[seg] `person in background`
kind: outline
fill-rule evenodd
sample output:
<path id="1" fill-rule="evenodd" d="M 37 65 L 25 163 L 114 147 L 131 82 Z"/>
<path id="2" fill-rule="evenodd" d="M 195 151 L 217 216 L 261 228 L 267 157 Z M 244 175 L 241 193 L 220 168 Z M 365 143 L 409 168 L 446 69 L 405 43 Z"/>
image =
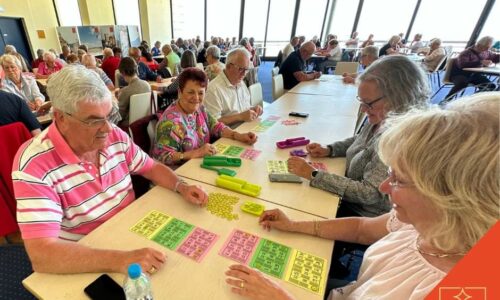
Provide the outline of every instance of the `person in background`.
<path id="1" fill-rule="evenodd" d="M 411 51 L 411 53 L 417 53 L 419 49 L 424 47 L 424 43 L 422 41 L 422 34 L 419 33 L 415 34 L 415 35 L 413 40 L 408 47 Z"/>
<path id="2" fill-rule="evenodd" d="M 158 68 L 158 62 L 155 62 L 157 61 L 153 59 L 151 53 L 148 51 L 143 47 L 138 49 L 140 49 L 141 50 L 141 54 L 140 61 L 147 65 L 150 70 L 152 71 L 156 71 Z"/>
<path id="3" fill-rule="evenodd" d="M 400 38 L 398 44 L 399 48 L 405 48 L 406 46 L 407 41 L 404 37 L 404 32 L 403 34 L 402 32 L 398 34 L 399 38 Z"/>
<path id="4" fill-rule="evenodd" d="M 58 54 L 56 50 L 52 48 L 51 47 L 48 51 L 53 53 L 55 56 L 56 57 L 56 61 L 60 63 L 60 64 L 64 66 L 66 65 L 66 61 L 62 59 L 60 59 Z"/>
<path id="5" fill-rule="evenodd" d="M 237 48 L 227 53 L 226 63 L 224 71 L 217 76 L 214 80 L 209 83 L 206 95 L 205 106 L 208 112 L 217 120 L 229 126 L 244 122 L 248 122 L 254 120 L 263 113 L 263 109 L 259 105 L 252 107 L 250 100 L 250 93 L 243 80 L 249 69 L 250 63 L 250 54 L 245 48 Z"/>
<path id="6" fill-rule="evenodd" d="M 290 43 L 289 43 L 283 48 L 282 53 L 282 61 L 284 62 L 289 55 L 293 52 L 295 51 L 295 47 L 297 46 L 299 42 L 299 38 L 295 36 L 291 38 Z"/>
<path id="7" fill-rule="evenodd" d="M 353 61 L 356 51 L 353 50 L 347 51 L 347 49 L 358 48 L 359 40 L 358 36 L 358 32 L 353 32 L 350 39 L 345 42 L 346 48 L 347 53 L 349 57 L 349 61 Z"/>
<path id="8" fill-rule="evenodd" d="M 249 43 L 247 38 L 243 38 L 240 42 L 240 46 L 244 47 L 250 54 L 250 62 L 253 66 L 254 65 L 255 55 L 255 50 Z"/>
<path id="9" fill-rule="evenodd" d="M 160 41 L 156 41 L 154 45 L 154 47 L 152 47 L 151 51 L 151 55 L 153 56 L 157 56 L 161 55 L 161 43 Z"/>
<path id="10" fill-rule="evenodd" d="M 41 131 L 41 126 L 37 119 L 28 106 L 24 100 L 18 96 L 12 93 L 0 90 L 0 101 L 2 109 L 0 109 L 0 126 L 1 126 L 17 122 L 22 122 L 29 131 L 34 136 L 38 135 Z"/>
<path id="11" fill-rule="evenodd" d="M 401 40 L 401 36 L 395 35 L 390 38 L 390 40 L 385 45 L 380 48 L 379 52 L 379 56 L 381 57 L 387 55 L 399 54 L 400 48 L 399 44 Z"/>
<path id="12" fill-rule="evenodd" d="M 304 44 L 305 40 L 306 39 L 304 35 L 300 35 L 299 37 L 298 35 L 299 40 L 294 50 L 296 50 L 300 49 L 300 47 Z"/>
<path id="13" fill-rule="evenodd" d="M 327 44 L 329 44 L 327 49 L 318 51 L 317 54 L 326 56 L 326 60 L 320 64 L 320 69 L 323 73 L 327 73 L 327 69 L 331 67 L 335 67 L 337 63 L 341 60 L 342 55 L 342 51 L 338 45 L 340 43 L 336 40 L 332 40 Z"/>
<path id="14" fill-rule="evenodd" d="M 85 54 L 82 58 L 82 65 L 83 65 L 88 69 L 90 69 L 96 72 L 104 83 L 108 88 L 112 93 L 115 89 L 114 85 L 110 78 L 108 77 L 104 71 L 96 66 L 96 61 L 95 57 L 91 54 Z"/>
<path id="15" fill-rule="evenodd" d="M 321 48 L 321 42 L 316 35 L 314 36 L 313 37 L 311 41 L 315 44 L 315 45 L 317 49 Z"/>
<path id="16" fill-rule="evenodd" d="M 373 46 L 367 46 L 365 47 L 364 47 L 361 53 L 360 59 L 360 63 L 363 67 L 365 69 L 369 67 L 373 62 L 379 58 L 379 51 L 377 47 Z M 358 75 L 358 73 L 343 73 L 342 75 L 344 83 L 351 84 L 355 83 L 355 81 Z"/>
<path id="17" fill-rule="evenodd" d="M 247 144 L 251 145 L 256 142 L 257 137 L 253 132 L 243 133 L 236 132 L 214 118 L 210 113 L 206 111 L 203 102 L 208 81 L 206 74 L 197 68 L 188 68 L 183 70 L 179 77 L 179 99 L 165 110 L 159 120 L 157 126 L 155 142 L 152 152 L 154 158 L 163 163 L 169 165 L 178 165 L 190 159 L 213 155 L 217 153 L 216 148 L 210 144 L 210 139 L 222 137 L 229 138 Z"/>
<path id="18" fill-rule="evenodd" d="M 210 43 L 209 41 L 205 41 L 203 44 L 203 48 L 199 51 L 198 52 L 197 57 L 197 61 L 198 63 L 202 63 L 205 66 L 207 66 L 207 61 L 206 54 L 207 50 L 210 45 Z"/>
<path id="19" fill-rule="evenodd" d="M 306 42 L 301 46 L 299 50 L 292 52 L 282 64 L 278 73 L 283 75 L 284 84 L 284 88 L 288 90 L 292 88 L 300 82 L 313 80 L 318 78 L 321 76 L 321 72 L 305 73 L 306 67 L 305 62 L 310 58 L 315 51 L 315 45 L 311 42 Z"/>
<path id="20" fill-rule="evenodd" d="M 206 205 L 208 196 L 200 187 L 186 184 L 171 170 L 162 164 L 156 162 L 134 144 L 127 134 L 109 122 L 108 117 L 112 109 L 112 95 L 95 72 L 79 65 L 69 65 L 49 78 L 47 90 L 53 105 L 53 123 L 37 137 L 21 147 L 14 160 L 12 177 L 17 206 L 17 219 L 34 272 L 65 274 L 114 272 L 125 274 L 129 263 L 139 263 L 144 271 L 153 274 L 163 266 L 166 258 L 164 253 L 150 248 L 132 249 L 123 251 L 93 248 L 76 242 L 132 203 L 135 199 L 130 175 L 135 174 L 141 175 L 164 188 L 180 193 L 184 201 L 201 206 Z M 163 199 L 173 203 L 179 200 Z"/>
<path id="21" fill-rule="evenodd" d="M 446 55 L 445 49 L 441 47 L 441 41 L 439 38 L 435 38 L 430 41 L 429 46 L 430 50 L 426 53 L 422 63 L 422 65 L 426 71 L 430 72 L 434 72 L 439 66 L 439 65 L 443 60 L 443 59 Z"/>
<path id="22" fill-rule="evenodd" d="M 69 64 L 81 64 L 79 59 L 77 55 L 73 53 L 69 55 L 68 56 L 66 60 L 68 65 Z"/>
<path id="23" fill-rule="evenodd" d="M 462 69 L 467 68 L 487 67 L 494 63 L 498 63 L 500 59 L 500 53 L 495 53 L 490 50 L 494 41 L 492 37 L 486 36 L 479 39 L 474 46 L 472 46 L 462 51 L 453 64 L 450 76 L 450 80 L 455 84 L 449 92 L 445 99 L 448 100 L 458 92 L 467 87 L 468 84 L 481 85 L 481 90 L 495 90 L 496 85 L 489 80 L 483 73 L 469 72 Z"/>
<path id="24" fill-rule="evenodd" d="M 21 72 L 30 72 L 29 64 L 27 63 L 25 58 L 20 54 L 18 53 L 16 48 L 12 45 L 6 45 L 4 49 L 4 54 L 8 54 L 13 55 L 18 58 L 18 59 L 21 63 L 22 69 L 21 67 Z"/>
<path id="25" fill-rule="evenodd" d="M 122 50 L 118 47 L 113 47 L 112 51 L 113 52 L 109 53 L 109 49 L 107 55 L 103 60 L 101 67 L 102 69 L 111 80 L 114 84 L 116 82 L 115 79 L 115 74 L 121 59 Z"/>
<path id="26" fill-rule="evenodd" d="M 143 80 L 150 81 L 157 81 L 161 82 L 161 76 L 157 75 L 155 72 L 151 71 L 147 65 L 144 62 L 140 61 L 141 55 L 141 51 L 136 47 L 132 47 L 130 48 L 129 49 L 129 57 L 131 57 L 136 61 L 138 68 L 138 77 Z"/>
<path id="27" fill-rule="evenodd" d="M 167 67 L 169 68 L 169 73 L 170 71 L 171 76 L 177 76 L 178 74 L 178 67 L 177 67 L 180 63 L 180 58 L 173 50 L 172 46 L 167 44 L 164 44 L 162 48 L 162 52 L 164 56 L 163 60 L 159 65 L 158 69 L 161 70 Z"/>
<path id="28" fill-rule="evenodd" d="M 446 109 L 416 110 L 404 115 L 390 118 L 378 146 L 381 159 L 389 168 L 385 179 L 379 186 L 380 191 L 390 197 L 392 208 L 390 212 L 378 217 L 339 218 L 330 220 L 300 221 L 292 220 L 278 209 L 266 211 L 259 218 L 260 225 L 267 230 L 275 229 L 287 232 L 294 232 L 331 240 L 372 244 L 365 253 L 357 280 L 343 287 L 331 290 L 328 299 L 373 299 L 375 294 L 377 299 L 424 299 L 447 274 L 498 221 L 500 192 L 499 163 L 499 151 L 500 97 L 498 93 L 492 94 L 480 93 L 473 97 L 457 101 Z M 243 265 L 232 265 L 226 272 L 226 281 L 233 292 L 249 299 L 291 300 L 295 298 L 280 285 L 257 270 Z M 474 153 L 474 160 L 469 156 Z"/>
<path id="29" fill-rule="evenodd" d="M 33 69 L 38 68 L 39 65 L 42 61 L 43 63 L 43 56 L 44 50 L 42 49 L 38 49 L 37 52 L 37 57 L 34 61 L 33 59 L 32 65 L 31 63 Z"/>
<path id="30" fill-rule="evenodd" d="M 36 74 L 35 75 L 37 79 L 45 79 L 49 77 L 50 75 L 59 71 L 63 68 L 63 65 L 56 60 L 56 57 L 52 52 L 48 51 L 43 54 L 43 56 L 44 62 L 40 63 Z"/>
<path id="31" fill-rule="evenodd" d="M 228 50 L 231 50 L 238 47 L 237 37 L 236 39 L 236 37 L 232 37 L 231 42 L 228 47 Z"/>
<path id="32" fill-rule="evenodd" d="M 122 120 L 119 124 L 121 128 L 127 128 L 129 125 L 129 119 L 130 97 L 136 94 L 149 93 L 151 90 L 150 84 L 146 81 L 140 79 L 137 75 L 137 64 L 133 58 L 126 57 L 121 60 L 118 69 L 122 78 L 126 81 L 127 85 L 120 90 L 118 97 L 118 101 L 119 111 Z"/>
<path id="33" fill-rule="evenodd" d="M 80 62 L 82 61 L 82 57 L 86 54 L 88 53 L 83 49 L 78 48 L 80 49 L 77 50 L 77 55 Z"/>
<path id="34" fill-rule="evenodd" d="M 108 58 L 113 57 L 113 52 L 111 48 L 107 47 L 103 49 L 103 56 L 102 60 L 103 62 L 108 59 Z"/>
<path id="35" fill-rule="evenodd" d="M 328 42 L 333 39 L 338 40 L 337 36 L 333 34 L 328 34 L 326 38 L 326 39 L 323 49 L 326 49 L 328 46 Z"/>
<path id="36" fill-rule="evenodd" d="M 214 46 L 209 46 L 206 52 L 206 59 L 208 63 L 207 67 L 205 69 L 205 73 L 207 74 L 209 81 L 211 81 L 215 79 L 225 68 L 225 64 L 221 62 L 220 61 L 220 50 L 218 47 Z"/>
<path id="37" fill-rule="evenodd" d="M 0 63 L 5 73 L 5 77 L 2 83 L 1 89 L 16 95 L 25 101 L 31 111 L 37 110 L 41 107 L 45 100 L 44 96 L 39 89 L 35 79 L 30 76 L 26 76 L 21 72 L 22 64 L 16 56 L 8 54 L 6 54 L 0 57 Z"/>
<path id="38" fill-rule="evenodd" d="M 370 34 L 367 40 L 366 40 L 361 44 L 361 48 L 364 48 L 368 46 L 373 46 L 374 44 L 373 37 L 375 36 L 372 34 Z"/>
<path id="39" fill-rule="evenodd" d="M 62 52 L 59 56 L 60 59 L 63 60 L 68 63 L 67 59 L 70 54 L 71 54 L 71 50 L 69 46 L 67 45 L 63 45 L 62 48 Z"/>
<path id="40" fill-rule="evenodd" d="M 77 48 L 82 50 L 86 52 L 84 53 L 88 53 L 88 51 L 89 51 L 87 46 L 86 44 L 82 44 Z"/>
<path id="41" fill-rule="evenodd" d="M 421 68 L 404 56 L 389 56 L 374 62 L 360 77 L 357 99 L 360 103 L 360 109 L 366 115 L 368 122 L 358 134 L 345 140 L 336 142 L 326 146 L 314 142 L 305 147 L 312 157 L 346 157 L 346 171 L 344 176 L 317 170 L 301 157 L 291 157 L 288 161 L 288 168 L 289 172 L 309 180 L 312 187 L 316 187 L 338 195 L 343 199 L 337 213 L 337 217 L 354 216 L 362 216 L 373 217 L 381 215 L 389 211 L 390 207 L 389 199 L 380 192 L 377 188 L 384 179 L 386 172 L 386 167 L 377 153 L 377 146 L 379 138 L 383 131 L 383 124 L 390 113 L 403 113 L 416 106 L 426 106 L 430 91 L 427 79 Z"/>

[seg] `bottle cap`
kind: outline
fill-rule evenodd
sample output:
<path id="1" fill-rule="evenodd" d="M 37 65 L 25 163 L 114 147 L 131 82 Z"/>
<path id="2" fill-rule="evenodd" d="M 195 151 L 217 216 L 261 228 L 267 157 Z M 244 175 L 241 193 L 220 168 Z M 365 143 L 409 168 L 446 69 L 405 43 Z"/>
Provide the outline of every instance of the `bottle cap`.
<path id="1" fill-rule="evenodd" d="M 136 263 L 132 263 L 134 264 L 130 264 L 128 268 L 128 276 L 133 279 L 140 277 L 142 270 L 140 265 Z"/>

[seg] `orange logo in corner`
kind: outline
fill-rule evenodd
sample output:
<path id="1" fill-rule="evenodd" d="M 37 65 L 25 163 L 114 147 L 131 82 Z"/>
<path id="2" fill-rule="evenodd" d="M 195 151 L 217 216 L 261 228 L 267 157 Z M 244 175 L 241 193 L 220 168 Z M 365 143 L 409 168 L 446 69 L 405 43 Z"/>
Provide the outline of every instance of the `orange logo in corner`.
<path id="1" fill-rule="evenodd" d="M 486 287 L 439 287 L 439 300 L 487 300 L 487 291 Z"/>

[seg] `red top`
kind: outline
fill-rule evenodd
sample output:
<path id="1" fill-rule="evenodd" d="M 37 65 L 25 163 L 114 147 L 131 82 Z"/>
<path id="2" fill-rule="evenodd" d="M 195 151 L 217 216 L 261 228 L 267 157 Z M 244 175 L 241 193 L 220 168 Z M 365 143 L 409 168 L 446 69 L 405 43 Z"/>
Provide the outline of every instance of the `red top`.
<path id="1" fill-rule="evenodd" d="M 121 58 L 113 56 L 104 60 L 101 66 L 101 67 L 106 74 L 113 82 L 114 84 L 115 80 L 115 72 L 118 68 Z"/>

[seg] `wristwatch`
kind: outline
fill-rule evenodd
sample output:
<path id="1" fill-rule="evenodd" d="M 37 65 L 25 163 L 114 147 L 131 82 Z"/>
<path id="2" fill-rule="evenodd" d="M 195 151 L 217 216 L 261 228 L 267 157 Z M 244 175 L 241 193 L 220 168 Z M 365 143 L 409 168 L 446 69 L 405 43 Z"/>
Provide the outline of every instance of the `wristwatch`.
<path id="1" fill-rule="evenodd" d="M 316 177 L 318 173 L 318 170 L 313 170 L 311 173 L 311 177 L 312 179 Z"/>

